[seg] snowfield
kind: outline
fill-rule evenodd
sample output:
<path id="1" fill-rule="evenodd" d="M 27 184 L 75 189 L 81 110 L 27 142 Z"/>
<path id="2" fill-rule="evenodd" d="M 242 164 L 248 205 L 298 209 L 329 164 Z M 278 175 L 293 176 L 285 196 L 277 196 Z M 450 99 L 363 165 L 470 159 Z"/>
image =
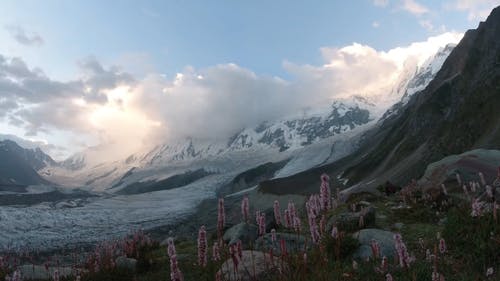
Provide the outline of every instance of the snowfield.
<path id="1" fill-rule="evenodd" d="M 219 176 L 213 176 L 187 186 L 175 189 L 135 195 L 92 198 L 85 200 L 82 207 L 68 207 L 77 205 L 71 200 L 55 204 L 44 203 L 30 207 L 14 206 L 6 206 L 0 207 L 0 221 L 2 228 L 0 239 L 1 250 L 29 248 L 43 250 L 64 247 L 75 247 L 83 244 L 110 239 L 125 235 L 132 230 L 142 228 L 147 229 L 157 226 L 170 224 L 189 215 L 194 211 L 201 200 L 215 195 L 213 187 L 218 185 L 223 178 Z"/>

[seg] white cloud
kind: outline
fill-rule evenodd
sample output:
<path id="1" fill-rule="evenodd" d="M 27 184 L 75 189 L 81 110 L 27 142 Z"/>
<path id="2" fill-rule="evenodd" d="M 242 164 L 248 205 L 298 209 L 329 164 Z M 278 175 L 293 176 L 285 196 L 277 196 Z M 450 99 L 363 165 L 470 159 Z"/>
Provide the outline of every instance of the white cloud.
<path id="1" fill-rule="evenodd" d="M 429 13 L 429 9 L 425 6 L 421 4 L 414 0 L 403 0 L 401 8 L 406 11 L 414 15 L 419 16 Z"/>
<path id="2" fill-rule="evenodd" d="M 0 120 L 15 120 L 20 128 L 33 135 L 57 131 L 69 131 L 99 144 L 97 156 L 108 160 L 124 157 L 145 145 L 163 142 L 170 138 L 194 137 L 211 139 L 228 137 L 246 127 L 300 113 L 303 109 L 328 104 L 334 99 L 360 95 L 371 98 L 381 103 L 409 59 L 421 64 L 425 58 L 450 42 L 458 42 L 461 34 L 447 33 L 423 41 L 385 51 L 377 50 L 369 46 L 356 43 L 340 48 L 325 47 L 320 49 L 325 63 L 318 65 L 299 65 L 284 61 L 284 68 L 294 77 L 288 81 L 275 77 L 260 75 L 234 64 L 224 64 L 198 69 L 189 67 L 171 79 L 157 73 L 151 73 L 142 78 L 134 78 L 115 67 L 106 68 L 94 59 L 86 59 L 80 64 L 84 73 L 80 79 L 65 83 L 54 81 L 30 69 L 20 61 L 0 57 L 0 78 L 5 74 L 39 82 L 13 85 L 0 79 L 0 101 L 5 104 L 17 107 L 0 116 Z M 29 94 L 37 92 L 41 87 L 46 92 L 43 101 Z M 10 90 L 2 91 L 3 87 L 10 87 L 16 90 L 14 96 Z"/>
<path id="3" fill-rule="evenodd" d="M 500 0 L 455 0 L 455 1 L 447 3 L 446 7 L 449 9 L 464 11 L 468 13 L 468 20 L 471 21 L 485 20 L 493 8 L 500 5 Z"/>
<path id="4" fill-rule="evenodd" d="M 373 0 L 373 4 L 376 6 L 384 7 L 388 5 L 389 4 L 389 0 Z"/>
<path id="5" fill-rule="evenodd" d="M 378 21 L 373 21 L 372 23 L 372 27 L 377 28 L 381 25 L 380 24 Z"/>

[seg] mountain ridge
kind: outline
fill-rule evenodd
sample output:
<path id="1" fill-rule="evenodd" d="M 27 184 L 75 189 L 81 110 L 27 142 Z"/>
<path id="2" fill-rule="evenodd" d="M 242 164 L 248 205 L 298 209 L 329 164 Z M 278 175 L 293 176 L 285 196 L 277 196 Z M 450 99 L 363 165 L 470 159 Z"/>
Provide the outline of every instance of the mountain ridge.
<path id="1" fill-rule="evenodd" d="M 273 180 L 261 184 L 261 189 L 270 192 L 280 193 L 289 183 L 301 182 L 305 191 L 317 186 L 319 175 L 324 172 L 338 180 L 338 184 L 346 183 L 348 193 L 368 191 L 373 192 L 376 187 L 387 183 L 405 185 L 412 179 L 421 177 L 427 165 L 448 155 L 459 154 L 475 148 L 496 149 L 500 148 L 500 88 L 500 7 L 496 7 L 491 13 L 487 20 L 479 24 L 477 29 L 468 31 L 444 62 L 442 67 L 425 89 L 413 95 L 405 106 L 394 114 L 386 116 L 376 127 L 366 133 L 358 151 L 331 164 L 309 170 L 287 178 Z"/>

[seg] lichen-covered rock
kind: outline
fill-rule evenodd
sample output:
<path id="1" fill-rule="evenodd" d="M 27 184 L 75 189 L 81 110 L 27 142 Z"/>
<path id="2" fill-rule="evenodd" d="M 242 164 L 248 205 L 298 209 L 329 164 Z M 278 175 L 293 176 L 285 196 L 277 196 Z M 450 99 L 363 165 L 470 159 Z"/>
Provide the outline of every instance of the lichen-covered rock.
<path id="1" fill-rule="evenodd" d="M 249 246 L 251 242 L 255 241 L 257 239 L 258 231 L 257 226 L 250 224 L 242 222 L 242 223 L 237 224 L 226 230 L 223 237 L 224 241 L 230 245 L 235 243 L 239 240 L 241 240 L 244 246 Z"/>
<path id="2" fill-rule="evenodd" d="M 371 243 L 372 239 L 377 241 L 380 247 L 380 254 L 382 258 L 382 256 L 393 257 L 395 249 L 394 246 L 394 233 L 392 232 L 379 229 L 363 229 L 353 234 L 353 238 L 357 239 L 360 244 L 359 248 L 356 251 L 353 256 L 356 258 L 364 259 L 368 257 L 372 257 Z"/>
<path id="3" fill-rule="evenodd" d="M 117 258 L 115 262 L 117 268 L 131 270 L 131 271 L 135 271 L 137 263 L 137 260 L 132 258 L 128 258 L 124 256 L 121 256 Z"/>
<path id="4" fill-rule="evenodd" d="M 367 206 L 356 212 L 347 211 L 333 216 L 328 220 L 327 226 L 327 230 L 331 230 L 335 224 L 339 230 L 348 231 L 355 231 L 361 229 L 375 226 L 376 216 L 376 212 L 374 206 Z M 360 225 L 360 217 L 363 216 L 363 223 L 364 224 Z"/>
<path id="5" fill-rule="evenodd" d="M 291 233 L 276 233 L 276 242 L 272 242 L 272 234 L 268 233 L 263 236 L 258 238 L 255 242 L 255 249 L 263 251 L 267 253 L 272 249 L 273 254 L 280 256 L 281 252 L 280 241 L 284 240 L 285 242 L 287 253 L 293 253 L 302 252 L 306 250 L 311 248 L 311 244 L 310 240 L 311 239 L 307 240 L 304 235 L 300 235 Z"/>

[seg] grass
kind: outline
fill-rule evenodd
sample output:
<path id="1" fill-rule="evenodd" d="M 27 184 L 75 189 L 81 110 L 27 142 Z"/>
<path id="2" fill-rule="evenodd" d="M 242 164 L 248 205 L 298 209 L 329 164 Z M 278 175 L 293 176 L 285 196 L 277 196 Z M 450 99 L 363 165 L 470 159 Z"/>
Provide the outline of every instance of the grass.
<path id="1" fill-rule="evenodd" d="M 361 200 L 372 202 L 378 217 L 383 216 L 383 219 L 377 219 L 376 228 L 400 232 L 409 252 L 416 259 L 406 268 L 401 268 L 396 256 L 389 256 L 387 269 L 381 270 L 381 258 L 366 260 L 357 260 L 353 267 L 353 254 L 359 245 L 357 240 L 351 237 L 354 230 L 340 229 L 340 240 L 330 237 L 328 230 L 323 236 L 319 244 L 275 259 L 282 260 L 285 266 L 281 268 L 281 273 L 274 272 L 259 276 L 258 280 L 280 281 L 287 280 L 323 280 L 376 281 L 385 280 L 387 272 L 391 274 L 395 280 L 430 280 L 434 270 L 449 280 L 499 280 L 497 273 L 500 269 L 500 225 L 489 212 L 480 217 L 472 218 L 469 202 L 462 200 L 454 200 L 446 206 L 435 204 L 419 191 L 405 194 L 411 198 L 403 198 L 398 194 L 387 196 L 377 196 L 362 194 L 353 197 L 345 204 L 341 204 L 337 209 L 324 212 L 328 219 L 349 210 L 348 206 Z M 87 269 L 87 273 L 81 275 L 81 281 L 159 281 L 170 280 L 170 261 L 165 247 L 141 234 L 125 238 L 135 250 L 129 251 L 118 248 L 114 250 L 136 259 L 137 263 L 135 270 L 100 265 L 100 270 L 94 272 L 89 264 L 78 265 Z M 208 234 L 208 265 L 204 269 L 197 265 L 197 242 L 190 239 L 179 239 L 175 241 L 179 266 L 184 276 L 184 280 L 216 281 L 216 276 L 224 260 L 230 260 L 231 255 L 226 245 L 221 251 L 222 261 L 212 261 L 211 256 L 211 248 L 218 236 L 213 233 Z M 5 280 L 5 276 L 12 273 L 13 267 L 4 265 L 0 270 L 0 280 Z M 447 249 L 443 254 L 438 251 L 440 236 L 446 241 Z M 307 219 L 302 217 L 302 233 L 310 239 L 307 227 Z M 450 188 L 450 197 L 459 198 L 461 190 Z M 486 277 L 486 272 L 491 266 L 496 274 L 492 277 Z M 430 261 L 427 256 L 427 249 L 435 256 Z M 402 228 L 395 230 L 394 223 L 402 223 Z M 293 230 L 278 228 L 279 232 L 293 232 Z M 64 281 L 75 280 L 74 277 L 60 279 Z M 423 239 L 424 249 L 420 244 Z"/>

